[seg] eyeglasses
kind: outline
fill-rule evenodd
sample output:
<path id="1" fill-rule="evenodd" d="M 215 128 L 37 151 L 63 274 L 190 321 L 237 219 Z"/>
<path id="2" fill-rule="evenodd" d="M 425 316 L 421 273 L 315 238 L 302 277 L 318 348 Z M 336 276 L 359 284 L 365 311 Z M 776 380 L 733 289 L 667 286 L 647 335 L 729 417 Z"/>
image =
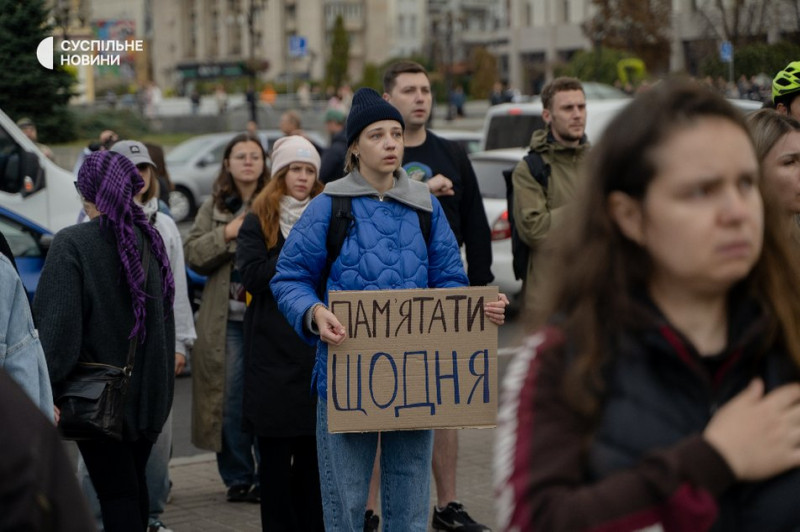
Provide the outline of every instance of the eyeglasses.
<path id="1" fill-rule="evenodd" d="M 231 159 L 241 162 L 245 161 L 248 157 L 254 161 L 258 161 L 262 160 L 262 155 L 257 153 L 251 154 L 244 153 L 240 153 L 235 155 L 231 156 Z"/>

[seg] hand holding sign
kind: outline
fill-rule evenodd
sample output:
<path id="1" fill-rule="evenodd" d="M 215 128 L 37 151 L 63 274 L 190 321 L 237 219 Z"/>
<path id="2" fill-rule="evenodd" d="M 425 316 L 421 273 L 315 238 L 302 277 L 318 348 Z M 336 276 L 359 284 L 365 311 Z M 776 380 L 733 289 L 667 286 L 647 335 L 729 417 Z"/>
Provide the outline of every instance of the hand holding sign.
<path id="1" fill-rule="evenodd" d="M 504 324 L 505 314 L 505 308 L 509 303 L 507 296 L 499 292 L 497 301 L 490 301 L 485 304 L 484 311 L 487 318 L 493 323 L 499 326 Z"/>
<path id="2" fill-rule="evenodd" d="M 324 306 L 320 304 L 313 309 L 312 318 L 316 324 L 320 332 L 320 339 L 330 345 L 337 346 L 341 344 L 346 338 L 346 334 L 345 329 L 333 313 Z"/>

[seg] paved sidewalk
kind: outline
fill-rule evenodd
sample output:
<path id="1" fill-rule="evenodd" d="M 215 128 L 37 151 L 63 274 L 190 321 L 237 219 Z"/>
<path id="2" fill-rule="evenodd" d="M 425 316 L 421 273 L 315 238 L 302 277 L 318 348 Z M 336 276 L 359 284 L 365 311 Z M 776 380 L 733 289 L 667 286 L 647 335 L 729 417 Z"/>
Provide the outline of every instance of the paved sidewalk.
<path id="1" fill-rule="evenodd" d="M 173 483 L 172 500 L 162 517 L 165 524 L 176 532 L 231 531 L 261 531 L 259 505 L 244 503 L 228 503 L 225 499 L 225 489 L 219 477 L 214 454 L 209 453 L 191 457 L 174 459 L 170 465 L 170 472 Z M 473 518 L 493 528 L 496 522 L 494 513 L 491 471 L 495 429 L 467 429 L 460 432 L 460 452 L 457 479 L 459 497 Z M 435 494 L 435 488 L 431 479 L 432 508 Z"/>

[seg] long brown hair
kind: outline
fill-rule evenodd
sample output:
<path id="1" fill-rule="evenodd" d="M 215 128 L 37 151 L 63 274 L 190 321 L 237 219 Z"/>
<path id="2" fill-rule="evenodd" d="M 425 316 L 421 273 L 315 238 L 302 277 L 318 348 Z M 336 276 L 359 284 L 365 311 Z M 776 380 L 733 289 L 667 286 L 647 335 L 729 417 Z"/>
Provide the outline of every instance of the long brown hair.
<path id="1" fill-rule="evenodd" d="M 746 120 L 751 132 L 759 161 L 763 162 L 769 152 L 781 138 L 791 132 L 800 131 L 800 122 L 792 116 L 779 113 L 771 109 L 762 109 L 751 114 Z"/>
<path id="2" fill-rule="evenodd" d="M 259 138 L 253 134 L 247 133 L 243 133 L 235 136 L 227 145 L 224 151 L 220 171 L 213 185 L 212 192 L 215 207 L 221 211 L 231 211 L 225 201 L 229 198 L 237 198 L 241 199 L 239 193 L 232 176 L 226 167 L 228 161 L 233 148 L 236 145 L 243 142 L 253 142 L 258 145 L 261 152 L 264 163 L 262 174 L 259 176 L 258 183 L 253 195 L 255 197 L 264 187 L 270 178 L 267 161 L 267 155 Z"/>
<path id="3" fill-rule="evenodd" d="M 162 179 L 166 182 L 168 190 L 165 192 L 170 192 L 174 190 L 174 185 L 171 180 L 165 161 L 165 154 L 161 145 L 145 142 L 144 144 L 151 158 L 156 165 L 154 176 L 158 180 Z"/>
<path id="4" fill-rule="evenodd" d="M 286 177 L 291 164 L 280 169 L 252 202 L 251 210 L 258 218 L 264 235 L 267 249 L 272 248 L 277 244 L 280 227 L 280 202 L 282 197 L 288 194 L 286 183 Z M 324 184 L 319 181 L 318 174 L 310 193 L 310 198 L 317 196 L 324 188 Z"/>
<path id="5" fill-rule="evenodd" d="M 667 81 L 638 96 L 610 123 L 601 139 L 592 149 L 587 161 L 585 187 L 571 208 L 571 224 L 563 226 L 547 240 L 553 245 L 545 276 L 553 282 L 543 288 L 545 302 L 539 322 L 556 317 L 569 341 L 569 350 L 575 357 L 565 383 L 566 396 L 575 409 L 591 420 L 595 420 L 604 389 L 603 370 L 614 355 L 614 347 L 622 332 L 641 327 L 641 317 L 635 309 L 635 295 L 645 289 L 653 267 L 648 253 L 623 235 L 610 216 L 607 203 L 611 192 L 621 191 L 636 199 L 643 199 L 658 170 L 654 152 L 670 135 L 704 117 L 722 118 L 748 133 L 743 115 L 723 98 L 696 84 L 684 81 Z M 768 323 L 765 348 L 779 343 L 800 367 L 800 279 L 793 250 L 778 217 L 767 208 L 765 212 L 765 235 L 762 253 L 750 273 L 733 288 L 740 288 L 763 304 Z"/>

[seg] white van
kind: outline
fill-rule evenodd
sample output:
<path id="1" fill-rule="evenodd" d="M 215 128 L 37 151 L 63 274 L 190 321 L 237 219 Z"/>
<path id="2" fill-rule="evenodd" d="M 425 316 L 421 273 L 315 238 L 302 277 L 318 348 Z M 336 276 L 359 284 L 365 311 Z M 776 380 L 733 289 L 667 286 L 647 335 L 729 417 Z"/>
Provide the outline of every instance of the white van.
<path id="1" fill-rule="evenodd" d="M 545 124 L 542 118 L 542 105 L 541 101 L 527 103 L 509 103 L 496 105 L 489 108 L 483 125 L 482 151 L 505 148 L 528 148 L 533 131 L 544 128 Z M 623 107 L 631 102 L 630 98 L 598 100 L 591 99 L 587 100 L 587 115 L 586 134 L 590 142 L 597 140 L 606 126 Z"/>
<path id="2" fill-rule="evenodd" d="M 75 223 L 82 206 L 80 199 L 74 186 L 75 176 L 70 172 L 58 166 L 45 156 L 39 149 L 17 126 L 4 112 L 0 111 L 0 205 L 21 215 L 54 232 Z"/>

